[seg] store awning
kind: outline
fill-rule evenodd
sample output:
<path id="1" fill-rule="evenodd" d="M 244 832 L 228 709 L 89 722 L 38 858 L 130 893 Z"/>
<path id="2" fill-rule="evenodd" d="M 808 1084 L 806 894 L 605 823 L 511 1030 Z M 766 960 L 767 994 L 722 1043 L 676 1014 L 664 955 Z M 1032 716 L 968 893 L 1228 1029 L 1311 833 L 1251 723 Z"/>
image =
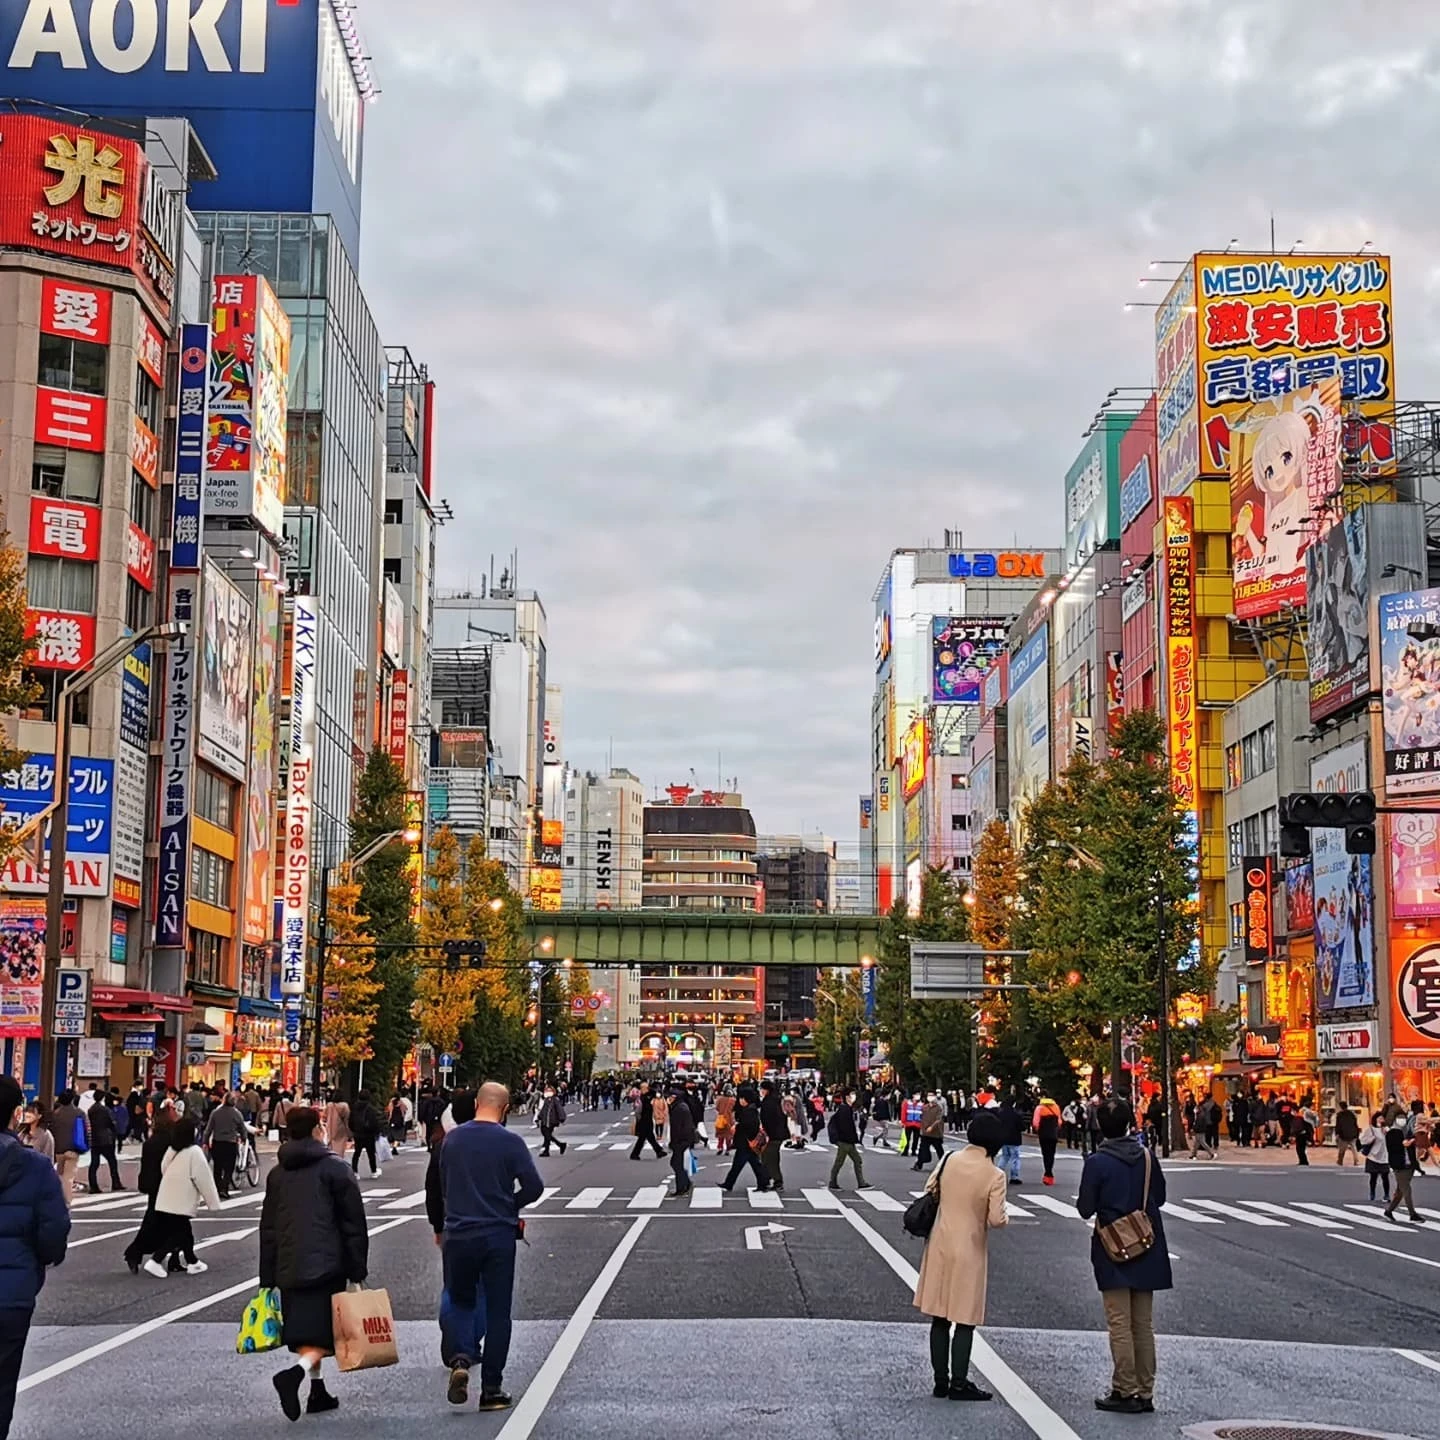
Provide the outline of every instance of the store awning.
<path id="1" fill-rule="evenodd" d="M 163 1023 L 165 1016 L 158 1011 L 146 1012 L 106 1009 L 102 1008 L 95 1011 L 96 1015 L 103 1021 L 119 1024 L 154 1024 Z"/>
<path id="2" fill-rule="evenodd" d="M 95 986 L 92 993 L 92 1001 L 97 1009 L 120 1009 L 124 1007 L 135 1007 L 140 1009 L 179 1012 L 187 1012 L 193 1007 L 189 998 L 127 987 Z"/>
<path id="3" fill-rule="evenodd" d="M 255 1016 L 274 1016 L 282 1013 L 282 1007 L 275 1002 L 265 999 L 243 996 L 239 1000 L 238 1013 Z"/>

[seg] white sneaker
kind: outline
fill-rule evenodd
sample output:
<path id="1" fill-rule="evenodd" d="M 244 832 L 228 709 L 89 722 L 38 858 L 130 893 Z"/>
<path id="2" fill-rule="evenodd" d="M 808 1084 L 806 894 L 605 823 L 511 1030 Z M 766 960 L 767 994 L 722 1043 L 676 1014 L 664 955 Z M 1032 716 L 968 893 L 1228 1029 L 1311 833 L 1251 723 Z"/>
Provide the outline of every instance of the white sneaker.
<path id="1" fill-rule="evenodd" d="M 143 1263 L 143 1267 L 146 1272 L 158 1279 L 167 1279 L 167 1273 L 166 1268 L 152 1258 L 147 1258 Z"/>
<path id="2" fill-rule="evenodd" d="M 196 1261 L 184 1267 L 186 1273 L 192 1275 L 204 1274 L 208 1269 L 206 1262 L 197 1259 Z"/>
<path id="3" fill-rule="evenodd" d="M 383 1177 L 383 1168 L 377 1168 L 374 1172 L 372 1178 L 377 1180 Z"/>

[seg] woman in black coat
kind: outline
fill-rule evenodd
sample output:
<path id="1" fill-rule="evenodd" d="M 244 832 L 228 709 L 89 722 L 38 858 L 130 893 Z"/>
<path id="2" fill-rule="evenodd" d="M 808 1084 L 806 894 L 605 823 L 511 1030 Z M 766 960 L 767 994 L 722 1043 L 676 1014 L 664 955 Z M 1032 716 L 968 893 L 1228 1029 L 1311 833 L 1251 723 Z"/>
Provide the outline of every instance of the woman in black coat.
<path id="1" fill-rule="evenodd" d="M 339 1401 L 327 1391 L 320 1376 L 321 1359 L 335 1352 L 331 1299 L 349 1284 L 364 1282 L 368 1267 L 368 1231 L 359 1187 L 351 1168 L 327 1147 L 318 1111 L 308 1107 L 294 1107 L 287 1114 L 288 1141 L 279 1148 L 276 1165 L 269 1173 L 260 1222 L 260 1285 L 280 1289 L 283 1342 L 300 1360 L 273 1379 L 286 1418 L 297 1421 L 301 1412 L 299 1391 L 307 1377 L 311 1382 L 306 1408 L 309 1413 L 334 1410 Z"/>
<path id="2" fill-rule="evenodd" d="M 1097 1235 L 1091 1235 L 1091 1261 L 1104 1304 L 1113 1363 L 1111 1393 L 1094 1401 L 1098 1409 L 1123 1413 L 1152 1413 L 1156 1364 L 1153 1313 L 1153 1292 L 1172 1288 L 1173 1281 L 1161 1211 L 1167 1195 L 1159 1162 L 1134 1133 L 1134 1113 L 1128 1101 L 1114 1096 L 1099 1105 L 1096 1116 L 1103 1141 L 1084 1163 L 1077 1202 L 1079 1214 L 1103 1227 L 1143 1207 L 1155 1235 L 1151 1248 L 1123 1264 L 1110 1259 Z"/>

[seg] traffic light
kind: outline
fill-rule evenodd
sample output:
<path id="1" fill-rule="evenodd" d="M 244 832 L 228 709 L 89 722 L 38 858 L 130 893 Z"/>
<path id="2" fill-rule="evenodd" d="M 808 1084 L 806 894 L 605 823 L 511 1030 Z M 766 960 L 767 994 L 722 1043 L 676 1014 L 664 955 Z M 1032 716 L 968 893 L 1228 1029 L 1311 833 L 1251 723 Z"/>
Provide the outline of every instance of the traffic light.
<path id="1" fill-rule="evenodd" d="M 790 1043 L 790 1036 L 786 1033 L 782 1033 L 780 1037 L 780 1042 L 782 1046 L 788 1047 Z"/>
<path id="2" fill-rule="evenodd" d="M 471 969 L 486 956 L 486 947 L 484 941 L 449 939 L 441 942 L 441 949 L 448 969 L 453 970 L 459 969 L 459 960 L 467 958 L 471 959 Z"/>
<path id="3" fill-rule="evenodd" d="M 1303 858 L 1311 854 L 1311 829 L 1345 829 L 1347 854 L 1372 855 L 1376 852 L 1376 805 L 1374 793 L 1368 790 L 1343 793 L 1297 792 L 1281 797 L 1279 804 L 1280 836 L 1280 853 L 1282 857 Z"/>

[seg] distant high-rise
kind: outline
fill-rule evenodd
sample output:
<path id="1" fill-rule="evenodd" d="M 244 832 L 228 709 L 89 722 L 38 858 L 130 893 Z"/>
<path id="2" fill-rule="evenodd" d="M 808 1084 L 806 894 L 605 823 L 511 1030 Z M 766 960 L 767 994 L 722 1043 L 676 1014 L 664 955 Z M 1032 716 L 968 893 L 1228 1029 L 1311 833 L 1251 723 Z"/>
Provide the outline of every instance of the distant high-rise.
<path id="1" fill-rule="evenodd" d="M 644 793 L 640 780 L 625 768 L 614 768 L 604 777 L 591 772 L 572 772 L 565 793 L 562 887 L 563 909 L 634 910 L 642 905 L 642 860 L 645 810 Z"/>

